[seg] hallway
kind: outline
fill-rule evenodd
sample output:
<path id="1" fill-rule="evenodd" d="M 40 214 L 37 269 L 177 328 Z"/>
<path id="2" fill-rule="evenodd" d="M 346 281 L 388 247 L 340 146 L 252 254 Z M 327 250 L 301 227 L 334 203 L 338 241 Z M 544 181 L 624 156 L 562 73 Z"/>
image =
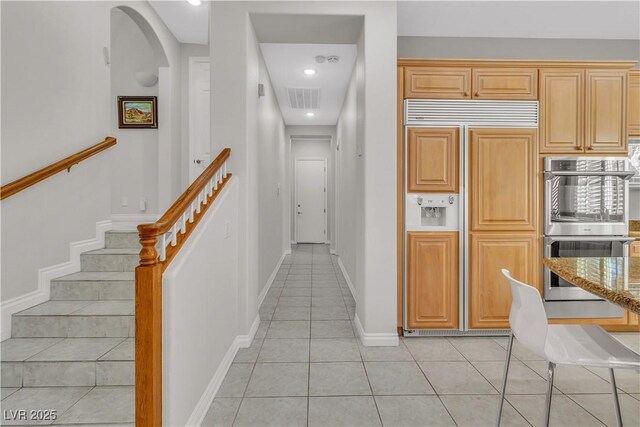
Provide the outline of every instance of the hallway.
<path id="1" fill-rule="evenodd" d="M 481 426 L 494 424 L 505 353 L 506 338 L 476 337 L 443 338 L 431 337 L 401 339 L 399 347 L 363 347 L 357 338 L 352 322 L 355 310 L 355 302 L 337 263 L 337 257 L 329 254 L 328 245 L 293 245 L 292 254 L 287 256 L 261 307 L 261 324 L 251 347 L 239 351 L 204 421 L 203 426 L 378 426 L 432 426 L 436 425 Z M 552 424 L 589 426 L 616 425 L 610 406 L 609 385 L 606 372 L 576 367 L 558 367 Z M 507 399 L 503 415 L 503 425 L 538 425 L 541 421 L 539 408 L 544 398 L 546 364 L 535 355 L 520 348 L 516 342 Z M 617 373 L 623 416 L 627 425 L 639 425 L 640 383 L 637 373 L 621 370 Z M 638 334 L 617 334 L 618 338 L 637 351 L 640 347 Z"/>

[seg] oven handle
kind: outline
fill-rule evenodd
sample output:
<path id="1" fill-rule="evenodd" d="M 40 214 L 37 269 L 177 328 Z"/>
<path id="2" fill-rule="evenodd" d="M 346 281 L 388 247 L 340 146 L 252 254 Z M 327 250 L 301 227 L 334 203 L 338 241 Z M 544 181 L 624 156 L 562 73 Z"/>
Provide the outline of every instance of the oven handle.
<path id="1" fill-rule="evenodd" d="M 635 175 L 635 172 L 631 171 L 570 171 L 545 171 L 545 178 L 548 180 L 556 176 L 610 176 L 619 177 L 625 180 L 629 179 Z"/>
<path id="2" fill-rule="evenodd" d="M 596 236 L 547 236 L 546 238 L 548 243 L 556 242 L 569 241 L 610 241 L 631 242 L 637 239 L 634 237 L 618 237 Z"/>

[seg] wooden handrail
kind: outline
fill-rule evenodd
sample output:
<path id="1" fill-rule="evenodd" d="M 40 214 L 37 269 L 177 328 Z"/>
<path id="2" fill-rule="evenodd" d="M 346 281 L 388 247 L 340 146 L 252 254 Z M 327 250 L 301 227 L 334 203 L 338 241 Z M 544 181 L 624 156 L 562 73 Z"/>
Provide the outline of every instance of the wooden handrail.
<path id="1" fill-rule="evenodd" d="M 227 147 L 217 157 L 154 224 L 142 224 L 138 226 L 141 247 L 140 254 L 140 263 L 135 272 L 135 414 L 137 427 L 153 427 L 162 425 L 162 274 L 214 201 L 231 178 L 231 174 L 226 171 L 226 161 L 232 151 Z"/>
<path id="2" fill-rule="evenodd" d="M 0 200 L 3 200 L 27 188 L 32 186 L 41 181 L 66 169 L 70 170 L 71 167 L 92 156 L 116 144 L 117 142 L 116 138 L 108 136 L 103 141 L 84 150 L 56 162 L 24 177 L 16 180 L 5 185 L 0 188 Z"/>
<path id="3" fill-rule="evenodd" d="M 185 191 L 161 217 L 159 220 L 152 224 L 142 224 L 138 226 L 138 229 L 142 246 L 140 253 L 140 265 L 153 265 L 159 261 L 157 252 L 155 249 L 156 241 L 159 236 L 169 232 L 171 228 L 187 210 L 223 165 L 229 156 L 231 151 L 229 148 L 225 148 L 207 168 L 202 173 Z M 164 263 L 165 269 L 171 259 Z M 227 182 L 223 179 L 222 184 Z"/>

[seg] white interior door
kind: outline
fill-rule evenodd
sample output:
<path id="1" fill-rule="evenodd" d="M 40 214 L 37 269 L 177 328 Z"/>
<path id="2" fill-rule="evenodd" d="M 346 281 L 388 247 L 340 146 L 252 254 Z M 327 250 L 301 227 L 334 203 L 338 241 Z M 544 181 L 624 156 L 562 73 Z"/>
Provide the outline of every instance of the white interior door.
<path id="1" fill-rule="evenodd" d="M 296 209 L 296 239 L 298 243 L 326 243 L 326 159 L 322 159 L 296 159 L 295 163 Z"/>
<path id="2" fill-rule="evenodd" d="M 210 63 L 209 58 L 190 58 L 189 103 L 189 183 L 193 182 L 212 161 L 210 148 L 211 144 L 210 137 Z"/>

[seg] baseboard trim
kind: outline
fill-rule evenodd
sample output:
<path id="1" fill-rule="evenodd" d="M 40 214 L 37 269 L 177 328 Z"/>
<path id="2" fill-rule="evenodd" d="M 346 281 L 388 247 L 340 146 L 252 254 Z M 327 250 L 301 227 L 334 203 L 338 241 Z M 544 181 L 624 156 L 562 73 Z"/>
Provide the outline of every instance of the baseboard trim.
<path id="1" fill-rule="evenodd" d="M 104 220 L 96 223 L 96 228 L 95 237 L 91 239 L 69 243 L 69 261 L 51 266 L 42 268 L 38 270 L 38 289 L 27 294 L 19 296 L 3 302 L 0 306 L 2 331 L 0 333 L 0 338 L 2 341 L 11 337 L 11 319 L 13 314 L 29 308 L 47 301 L 50 299 L 51 280 L 59 277 L 77 272 L 81 270 L 80 259 L 80 253 L 103 248 L 105 243 L 105 233 L 113 229 L 113 225 L 111 220 Z"/>
<path id="2" fill-rule="evenodd" d="M 138 225 L 145 223 L 151 223 L 155 222 L 159 218 L 159 214 L 111 214 L 111 221 L 113 225 L 113 230 L 122 231 L 135 231 Z"/>
<path id="3" fill-rule="evenodd" d="M 329 249 L 331 250 L 329 251 L 331 255 L 337 255 L 337 251 L 333 249 Z"/>
<path id="4" fill-rule="evenodd" d="M 237 339 L 239 348 L 249 348 L 254 338 L 258 328 L 260 324 L 260 319 L 259 314 L 257 314 L 251 327 L 247 335 L 240 335 L 235 339 Z"/>
<path id="5" fill-rule="evenodd" d="M 378 346 L 399 346 L 399 338 L 396 332 L 390 333 L 366 333 L 356 313 L 354 320 L 359 337 L 364 346 L 369 346 L 373 347 Z"/>
<path id="6" fill-rule="evenodd" d="M 200 426 L 202 423 L 230 367 L 240 347 L 240 336 L 238 336 L 227 351 L 225 355 L 191 414 L 186 423 L 187 426 Z"/>
<path id="7" fill-rule="evenodd" d="M 353 298 L 356 299 L 356 293 L 355 288 L 349 276 L 343 263 L 342 262 L 341 258 L 338 258 L 338 264 L 346 281 Z"/>
<path id="8" fill-rule="evenodd" d="M 261 306 L 271 286 L 274 281 L 277 274 L 283 262 L 286 255 L 288 251 L 284 250 L 281 257 L 277 263 L 275 267 L 258 297 L 258 307 Z M 289 249 L 289 253 L 291 252 Z"/>

